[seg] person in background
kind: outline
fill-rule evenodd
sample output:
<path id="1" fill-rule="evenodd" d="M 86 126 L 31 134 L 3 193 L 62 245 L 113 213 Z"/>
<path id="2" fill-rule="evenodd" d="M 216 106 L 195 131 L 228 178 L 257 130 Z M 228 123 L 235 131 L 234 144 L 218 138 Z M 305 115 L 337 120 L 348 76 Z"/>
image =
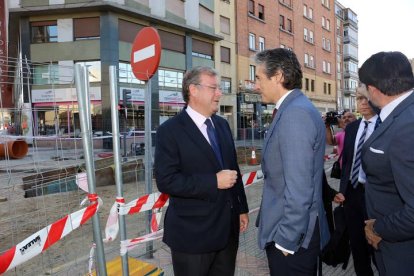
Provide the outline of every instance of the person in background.
<path id="1" fill-rule="evenodd" d="M 407 57 L 400 52 L 380 52 L 373 55 L 365 61 L 359 70 L 359 78 L 367 87 L 369 100 L 381 110 L 376 129 L 362 147 L 362 166 L 367 178 L 365 193 L 368 218 L 365 227 L 365 234 L 369 244 L 375 249 L 375 257 L 380 275 L 395 275 L 400 276 L 413 275 L 414 251 L 414 151 L 413 143 L 414 135 L 414 78 L 411 65 Z"/>
<path id="2" fill-rule="evenodd" d="M 343 149 L 345 133 L 345 129 L 348 124 L 356 120 L 356 117 L 352 112 L 348 111 L 344 111 L 342 115 L 338 120 L 338 126 L 341 130 L 334 134 L 333 135 L 333 131 L 332 126 L 325 121 L 326 133 L 326 143 L 329 145 L 337 146 L 337 155 L 341 155 Z M 340 159 L 340 163 L 342 166 L 342 162 Z"/>
<path id="3" fill-rule="evenodd" d="M 377 117 L 378 117 L 368 102 L 366 86 L 362 83 L 356 90 L 357 109 L 363 118 L 348 124 L 345 130 L 345 137 L 342 158 L 342 167 L 340 185 L 340 193 L 335 196 L 335 202 L 344 204 L 345 219 L 350 241 L 350 245 L 354 263 L 355 272 L 357 276 L 368 275 L 373 275 L 371 264 L 372 251 L 365 238 L 364 226 L 364 222 L 367 218 L 365 202 L 365 192 L 366 176 L 361 166 L 361 151 L 363 143 L 368 139 L 374 130 Z"/>
<path id="4" fill-rule="evenodd" d="M 325 148 L 325 130 L 319 112 L 301 90 L 302 84 L 302 73 L 300 65 L 295 54 L 288 49 L 279 48 L 261 51 L 255 58 L 257 64 L 255 89 L 261 96 L 263 103 L 276 104 L 277 111 L 270 126 L 263 145 L 261 165 L 264 177 L 263 195 L 257 222 L 259 247 L 266 250 L 270 272 L 271 275 L 313 275 L 317 264 L 317 259 L 321 249 L 325 246 L 329 239 L 329 232 L 322 200 L 322 187 L 323 167 Z"/>
<path id="5" fill-rule="evenodd" d="M 156 137 L 155 160 L 154 166 L 156 183 L 159 191 L 169 195 L 169 205 L 165 215 L 163 240 L 171 249 L 173 267 L 175 276 L 192 276 L 197 275 L 226 276 L 234 274 L 239 237 L 239 232 L 245 231 L 248 226 L 248 207 L 241 176 L 237 161 L 235 146 L 230 128 L 226 120 L 214 114 L 218 111 L 219 101 L 222 95 L 217 74 L 214 69 L 207 67 L 196 67 L 186 73 L 182 82 L 183 98 L 187 105 L 183 111 L 159 126 Z"/>

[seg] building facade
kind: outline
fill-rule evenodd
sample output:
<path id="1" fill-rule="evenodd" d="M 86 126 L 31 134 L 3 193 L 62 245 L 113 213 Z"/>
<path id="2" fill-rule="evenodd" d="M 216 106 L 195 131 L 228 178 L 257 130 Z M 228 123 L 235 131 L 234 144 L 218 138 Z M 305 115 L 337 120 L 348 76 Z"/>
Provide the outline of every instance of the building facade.
<path id="1" fill-rule="evenodd" d="M 237 11 L 237 38 L 238 54 L 239 100 L 240 111 L 238 125 L 241 132 L 256 125 L 264 125 L 270 122 L 274 105 L 261 106 L 260 97 L 252 90 L 256 70 L 252 57 L 255 53 L 264 49 L 280 47 L 289 49 L 295 52 L 302 66 L 303 72 L 303 91 L 312 101 L 321 113 L 337 109 L 336 56 L 335 46 L 336 42 L 335 25 L 334 0 L 308 1 L 281 0 L 277 1 L 263 0 L 249 0 L 247 1 L 237 1 L 236 7 Z"/>

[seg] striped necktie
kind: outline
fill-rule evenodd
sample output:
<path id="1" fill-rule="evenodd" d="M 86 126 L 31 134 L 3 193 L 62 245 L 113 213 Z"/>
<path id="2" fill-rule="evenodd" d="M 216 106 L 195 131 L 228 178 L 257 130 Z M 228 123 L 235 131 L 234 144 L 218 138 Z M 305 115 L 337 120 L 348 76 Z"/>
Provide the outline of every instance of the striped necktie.
<path id="1" fill-rule="evenodd" d="M 205 123 L 207 126 L 207 134 L 210 141 L 210 144 L 216 156 L 216 157 L 220 164 L 222 169 L 224 167 L 223 162 L 222 156 L 219 144 L 218 143 L 217 135 L 215 130 L 210 119 L 206 119 Z"/>
<path id="2" fill-rule="evenodd" d="M 364 121 L 365 125 L 362 133 L 360 138 L 358 142 L 357 148 L 355 156 L 354 163 L 352 171 L 351 183 L 354 188 L 356 188 L 358 184 L 359 173 L 361 165 L 361 155 L 362 147 L 364 143 L 367 131 L 368 125 L 371 122 L 367 121 Z"/>

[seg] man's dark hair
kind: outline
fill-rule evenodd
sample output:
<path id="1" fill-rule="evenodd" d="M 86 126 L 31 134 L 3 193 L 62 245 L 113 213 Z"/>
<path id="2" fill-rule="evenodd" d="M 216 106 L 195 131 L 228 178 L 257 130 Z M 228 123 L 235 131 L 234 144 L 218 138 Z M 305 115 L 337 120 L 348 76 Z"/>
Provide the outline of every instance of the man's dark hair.
<path id="1" fill-rule="evenodd" d="M 368 86 L 371 85 L 377 88 L 385 95 L 392 96 L 400 94 L 414 87 L 414 78 L 412 68 L 410 63 L 406 56 L 400 52 L 380 52 L 373 55 L 364 62 L 358 72 L 360 81 Z"/>
<path id="2" fill-rule="evenodd" d="M 294 52 L 284 48 L 276 48 L 262 51 L 255 55 L 255 60 L 256 64 L 260 65 L 264 65 L 266 75 L 269 79 L 278 73 L 282 73 L 284 77 L 284 81 L 283 85 L 285 89 L 291 90 L 295 88 L 300 89 L 302 88 L 302 72 L 300 64 Z"/>
<path id="3" fill-rule="evenodd" d="M 218 75 L 217 71 L 213 68 L 209 67 L 198 66 L 193 68 L 185 73 L 182 83 L 182 92 L 183 98 L 186 104 L 188 104 L 189 100 L 189 86 L 192 84 L 197 85 L 195 84 L 200 84 L 200 76 L 204 74 L 204 75 L 211 76 L 213 77 Z"/>

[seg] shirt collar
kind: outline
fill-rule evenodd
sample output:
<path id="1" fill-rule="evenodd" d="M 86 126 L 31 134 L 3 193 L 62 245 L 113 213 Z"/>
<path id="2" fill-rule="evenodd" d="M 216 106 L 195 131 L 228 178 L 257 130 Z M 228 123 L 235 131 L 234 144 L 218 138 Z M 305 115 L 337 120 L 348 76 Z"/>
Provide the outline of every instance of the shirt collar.
<path id="1" fill-rule="evenodd" d="M 203 115 L 199 113 L 193 109 L 188 105 L 186 109 L 186 111 L 190 117 L 199 128 L 204 125 L 205 122 L 207 118 Z"/>
<path id="2" fill-rule="evenodd" d="M 278 109 L 279 109 L 281 105 L 286 98 L 293 90 L 290 90 L 280 98 L 276 103 L 276 104 L 275 108 Z"/>
<path id="3" fill-rule="evenodd" d="M 381 121 L 383 122 L 398 105 L 405 99 L 410 96 L 413 92 L 413 90 L 411 90 L 411 91 L 403 93 L 401 96 L 395 99 L 386 105 L 382 108 L 380 113 Z"/>

